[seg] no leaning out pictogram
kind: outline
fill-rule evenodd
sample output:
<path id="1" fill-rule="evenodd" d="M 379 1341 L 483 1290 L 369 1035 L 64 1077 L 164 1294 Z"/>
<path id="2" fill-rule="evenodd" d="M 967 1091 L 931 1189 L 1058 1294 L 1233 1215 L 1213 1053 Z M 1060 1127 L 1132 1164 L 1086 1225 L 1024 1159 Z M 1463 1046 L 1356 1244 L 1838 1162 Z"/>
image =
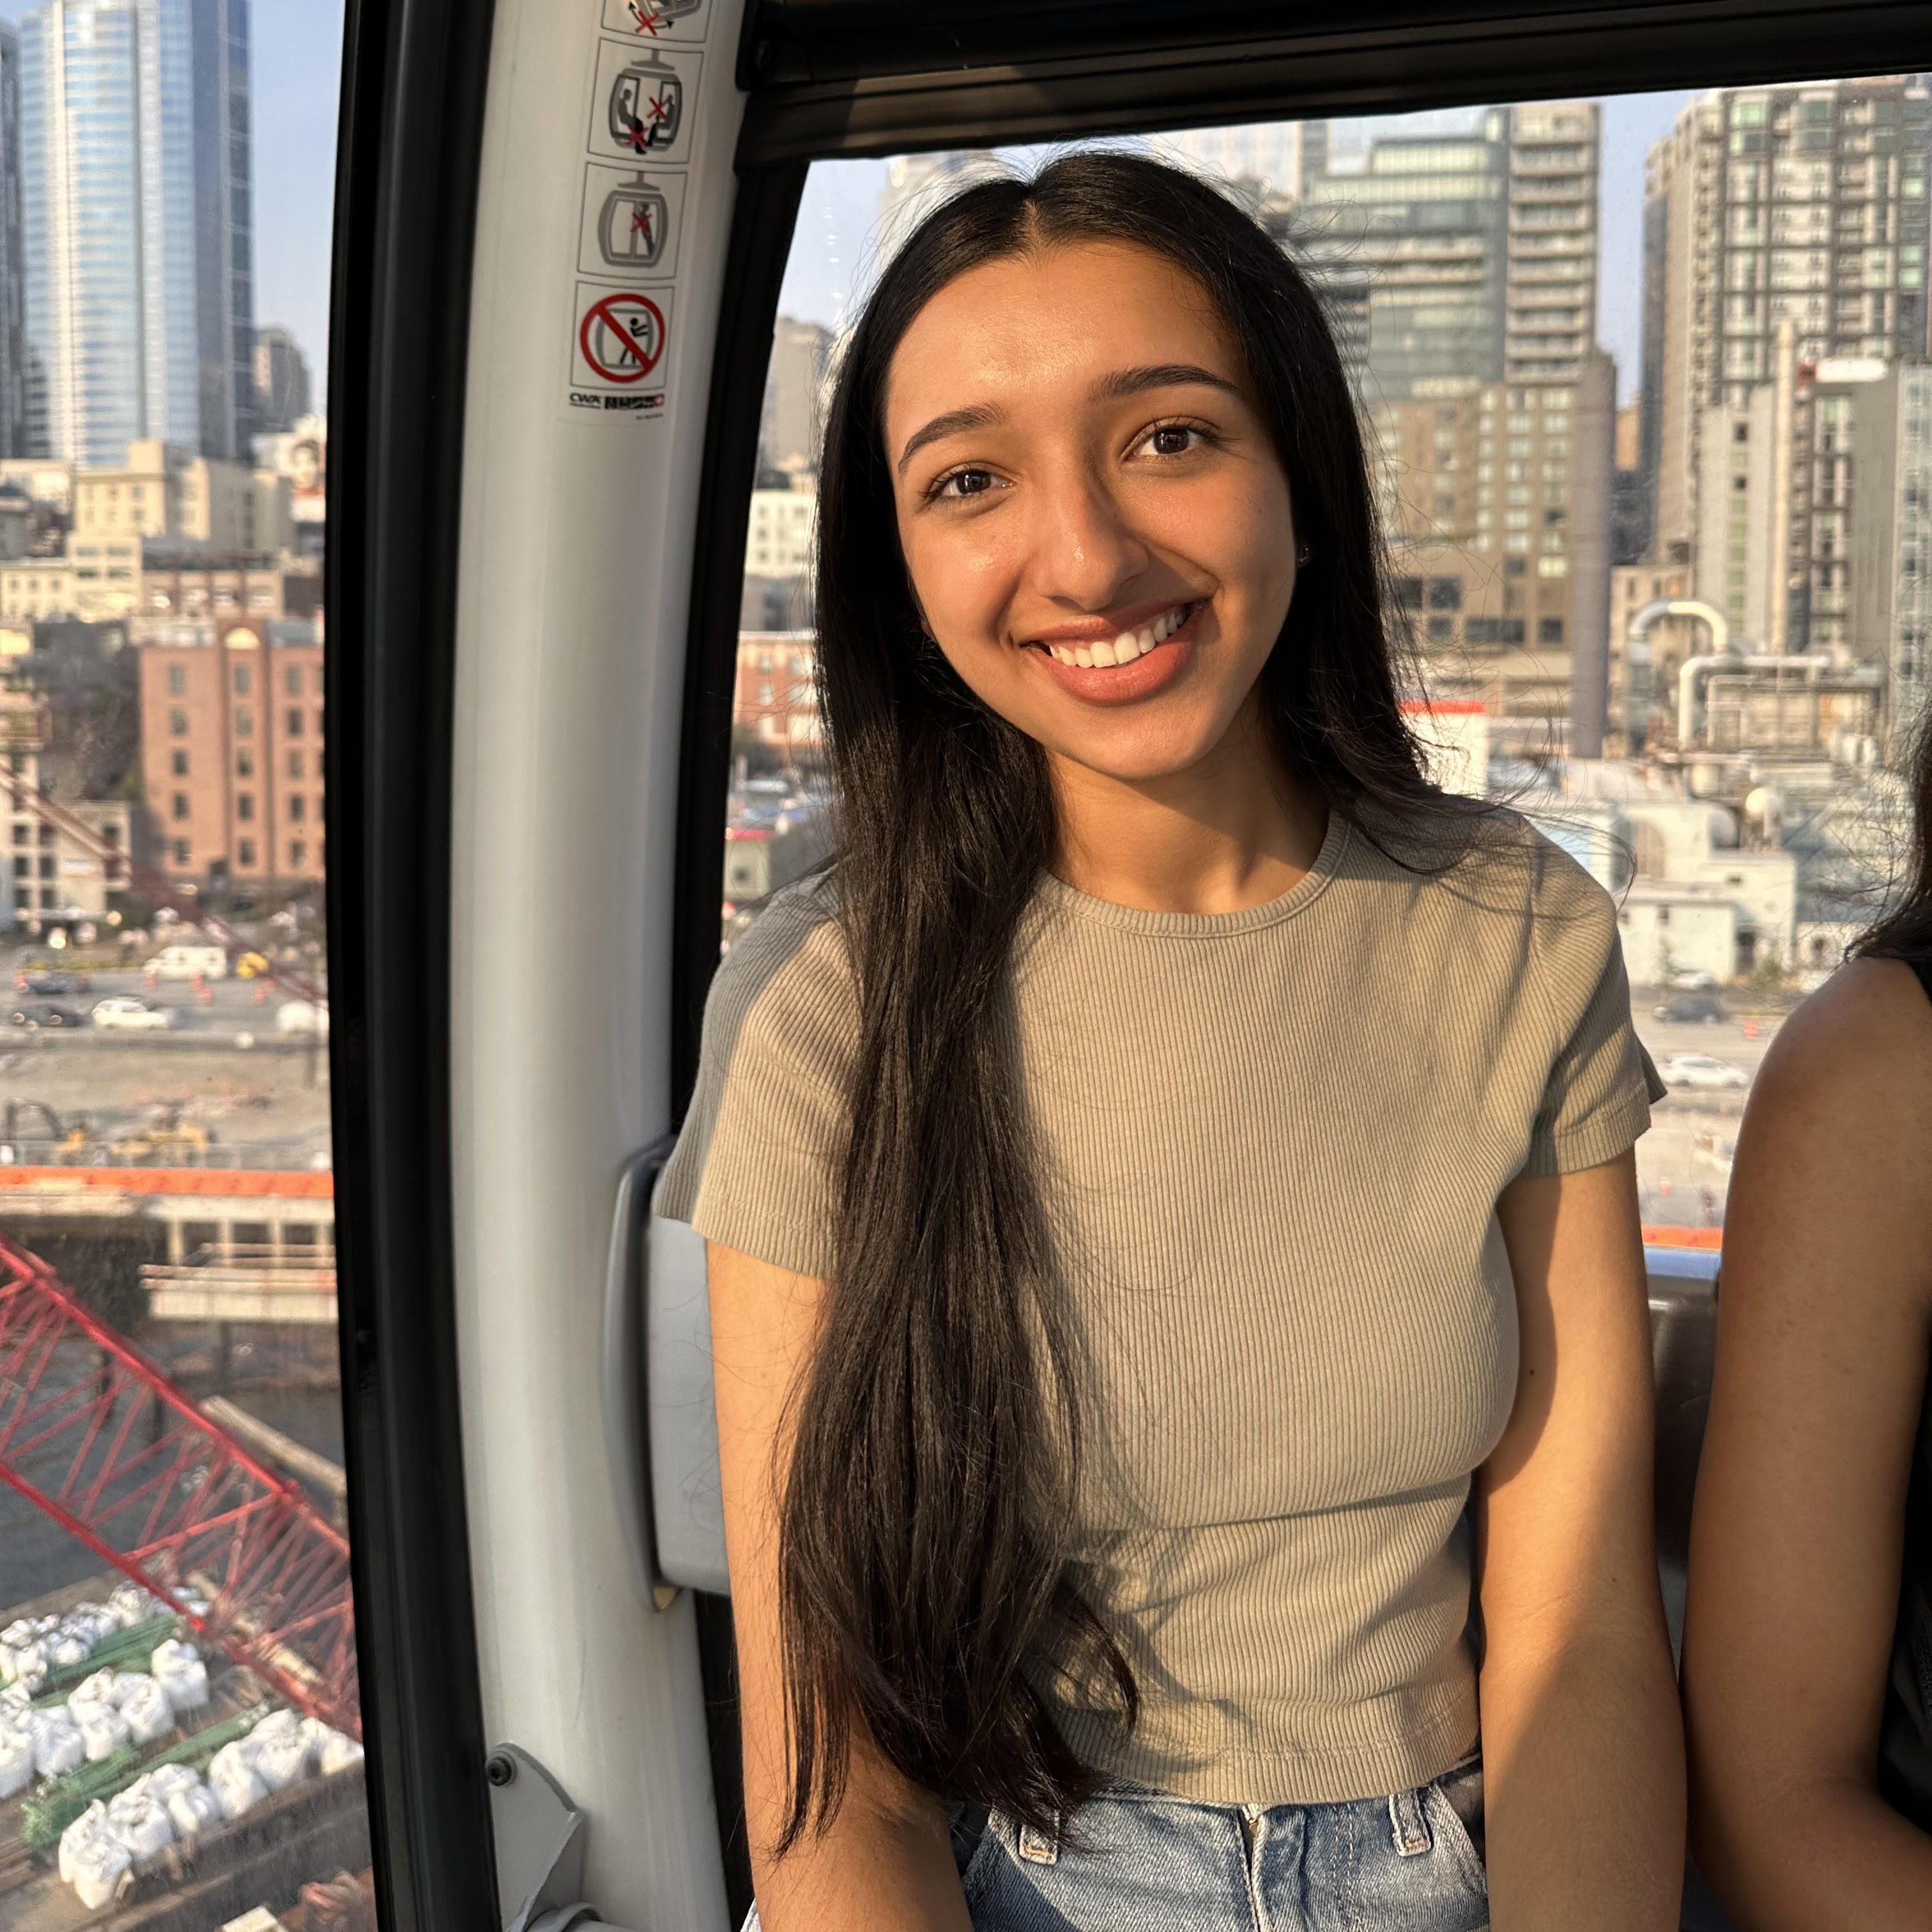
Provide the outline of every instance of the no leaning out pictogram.
<path id="1" fill-rule="evenodd" d="M 596 375 L 611 382 L 626 385 L 643 380 L 656 366 L 663 354 L 667 332 L 664 313 L 650 297 L 634 291 L 603 295 L 585 310 L 579 327 L 579 346 L 585 362 Z"/>

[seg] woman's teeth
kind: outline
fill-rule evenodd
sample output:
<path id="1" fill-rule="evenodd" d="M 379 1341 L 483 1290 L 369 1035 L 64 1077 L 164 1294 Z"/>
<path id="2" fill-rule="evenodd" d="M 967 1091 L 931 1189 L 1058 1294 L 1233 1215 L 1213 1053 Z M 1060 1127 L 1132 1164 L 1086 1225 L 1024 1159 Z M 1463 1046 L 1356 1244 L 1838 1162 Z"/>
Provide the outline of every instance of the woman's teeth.
<path id="1" fill-rule="evenodd" d="M 1156 647 L 1181 626 L 1192 607 L 1185 604 L 1170 609 L 1138 631 L 1124 631 L 1111 641 L 1102 640 L 1089 646 L 1051 644 L 1046 647 L 1059 662 L 1078 668 L 1112 668 L 1130 663 Z"/>

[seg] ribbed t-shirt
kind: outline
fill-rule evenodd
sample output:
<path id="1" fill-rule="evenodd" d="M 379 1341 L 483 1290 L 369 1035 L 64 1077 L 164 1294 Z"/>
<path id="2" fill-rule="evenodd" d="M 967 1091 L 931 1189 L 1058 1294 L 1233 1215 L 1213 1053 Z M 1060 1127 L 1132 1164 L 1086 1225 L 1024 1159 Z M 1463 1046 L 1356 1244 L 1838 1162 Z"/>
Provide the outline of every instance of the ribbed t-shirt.
<path id="1" fill-rule="evenodd" d="M 1450 1767 L 1478 1736 L 1467 1498 L 1511 1412 L 1518 1370 L 1517 1307 L 1495 1204 L 1511 1178 L 1592 1167 L 1628 1149 L 1663 1090 L 1634 1036 L 1612 901 L 1574 861 L 1518 820 L 1505 819 L 1448 870 L 1408 870 L 1334 812 L 1316 863 L 1286 895 L 1231 914 L 1181 914 L 1122 908 L 1043 876 L 1020 928 L 1012 970 L 1018 1070 L 1055 1265 L 1073 1325 L 1084 1436 L 1070 1574 L 1135 1666 L 1142 1713 L 1128 1732 L 1107 1697 L 1057 1672 L 1041 1674 L 1064 1735 L 1102 1773 L 1189 1798 L 1268 1804 L 1340 1802 L 1418 1786 Z M 729 952 L 710 994 L 697 1090 L 654 1206 L 714 1241 L 808 1276 L 832 1270 L 858 1012 L 831 880 L 782 891 Z"/>

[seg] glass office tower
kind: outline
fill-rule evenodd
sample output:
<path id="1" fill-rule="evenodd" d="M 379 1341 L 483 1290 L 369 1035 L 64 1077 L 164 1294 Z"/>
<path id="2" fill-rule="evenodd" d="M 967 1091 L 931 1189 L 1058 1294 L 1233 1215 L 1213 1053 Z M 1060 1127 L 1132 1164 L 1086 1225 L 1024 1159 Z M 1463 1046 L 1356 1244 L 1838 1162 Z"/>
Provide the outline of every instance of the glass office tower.
<path id="1" fill-rule="evenodd" d="M 246 0 L 50 0 L 21 25 L 22 167 L 32 433 L 38 448 L 55 457 L 93 465 L 122 463 L 130 440 L 152 437 L 217 457 L 246 449 L 252 423 L 252 230 L 246 183 L 248 167 Z"/>

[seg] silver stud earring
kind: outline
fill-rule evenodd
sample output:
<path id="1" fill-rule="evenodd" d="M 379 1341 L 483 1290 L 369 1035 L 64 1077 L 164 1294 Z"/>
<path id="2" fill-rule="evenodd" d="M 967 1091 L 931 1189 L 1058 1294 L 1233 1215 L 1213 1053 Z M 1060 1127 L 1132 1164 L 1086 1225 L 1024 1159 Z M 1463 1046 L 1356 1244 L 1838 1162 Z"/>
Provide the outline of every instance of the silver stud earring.
<path id="1" fill-rule="evenodd" d="M 1312 555 L 1311 548 L 1304 544 L 1297 551 L 1297 562 L 1298 566 L 1305 566 L 1310 562 Z"/>

